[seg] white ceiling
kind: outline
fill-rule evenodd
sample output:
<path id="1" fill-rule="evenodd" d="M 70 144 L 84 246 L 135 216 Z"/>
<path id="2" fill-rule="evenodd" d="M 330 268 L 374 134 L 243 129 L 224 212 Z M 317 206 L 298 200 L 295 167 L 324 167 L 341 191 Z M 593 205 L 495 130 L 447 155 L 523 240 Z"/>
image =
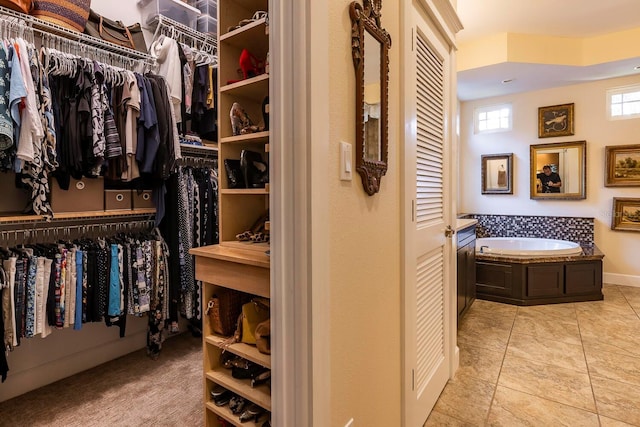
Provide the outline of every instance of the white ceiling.
<path id="1" fill-rule="evenodd" d="M 525 34 L 545 35 L 567 37 L 590 37 L 640 27 L 640 0 L 457 0 L 457 12 L 465 28 L 458 33 L 458 41 L 462 43 L 494 34 L 507 32 Z M 465 71 L 458 73 L 458 95 L 461 100 L 468 100 L 561 86 L 606 78 L 618 77 L 638 73 L 633 67 L 640 65 L 640 57 L 627 60 L 585 67 L 506 63 Z M 511 83 L 503 85 L 502 80 L 513 79 Z"/>

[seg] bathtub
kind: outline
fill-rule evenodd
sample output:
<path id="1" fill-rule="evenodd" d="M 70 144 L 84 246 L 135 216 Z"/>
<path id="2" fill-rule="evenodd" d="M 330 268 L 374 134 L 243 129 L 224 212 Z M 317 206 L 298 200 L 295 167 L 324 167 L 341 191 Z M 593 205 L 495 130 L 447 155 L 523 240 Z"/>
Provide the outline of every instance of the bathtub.
<path id="1" fill-rule="evenodd" d="M 564 256 L 578 255 L 582 254 L 582 249 L 579 244 L 569 241 L 537 238 L 503 237 L 494 237 L 490 238 L 480 238 L 476 239 L 476 253 L 490 255 L 499 255 L 523 257 L 541 257 Z"/>

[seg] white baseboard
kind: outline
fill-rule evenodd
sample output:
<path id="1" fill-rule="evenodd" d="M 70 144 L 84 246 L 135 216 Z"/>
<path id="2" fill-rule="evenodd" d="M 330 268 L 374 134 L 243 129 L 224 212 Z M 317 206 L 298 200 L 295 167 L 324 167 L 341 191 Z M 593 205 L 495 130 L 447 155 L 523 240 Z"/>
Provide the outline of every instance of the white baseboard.
<path id="1" fill-rule="evenodd" d="M 640 287 L 640 276 L 625 275 L 621 274 L 609 273 L 604 272 L 603 275 L 603 282 L 607 284 L 611 284 L 628 286 L 635 287 Z"/>

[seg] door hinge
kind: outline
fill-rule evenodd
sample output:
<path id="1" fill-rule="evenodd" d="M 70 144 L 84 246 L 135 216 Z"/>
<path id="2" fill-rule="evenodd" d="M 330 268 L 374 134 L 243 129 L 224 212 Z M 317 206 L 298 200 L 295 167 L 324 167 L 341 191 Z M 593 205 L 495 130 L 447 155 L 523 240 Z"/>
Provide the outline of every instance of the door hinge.
<path id="1" fill-rule="evenodd" d="M 416 220 L 415 203 L 415 199 L 413 199 L 412 202 L 412 212 L 411 214 L 412 222 L 415 222 Z"/>
<path id="2" fill-rule="evenodd" d="M 412 369 L 412 391 L 415 390 L 415 371 L 416 370 Z"/>
<path id="3" fill-rule="evenodd" d="M 415 51 L 414 31 L 414 28 L 412 28 L 411 31 L 411 48 L 412 52 Z"/>

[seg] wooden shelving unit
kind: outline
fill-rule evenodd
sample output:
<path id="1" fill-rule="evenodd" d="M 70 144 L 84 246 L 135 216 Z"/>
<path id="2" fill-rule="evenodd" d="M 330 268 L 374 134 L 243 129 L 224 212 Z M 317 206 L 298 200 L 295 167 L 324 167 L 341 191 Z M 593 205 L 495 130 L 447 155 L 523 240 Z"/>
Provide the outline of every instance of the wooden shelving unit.
<path id="1" fill-rule="evenodd" d="M 220 244 L 191 250 L 196 260 L 196 279 L 203 282 L 203 307 L 221 287 L 237 290 L 255 296 L 270 298 L 270 271 L 269 244 L 238 241 L 236 235 L 248 230 L 269 207 L 269 184 L 262 188 L 229 188 L 224 163 L 226 159 L 239 160 L 244 149 L 260 153 L 264 161 L 268 164 L 270 135 L 268 130 L 247 134 L 233 135 L 229 114 L 232 105 L 236 102 L 242 106 L 255 125 L 265 128 L 262 111 L 263 102 L 269 95 L 269 75 L 265 73 L 244 79 L 238 73 L 240 55 L 245 48 L 256 58 L 262 61 L 266 59 L 269 48 L 269 38 L 267 34 L 267 20 L 263 18 L 227 32 L 227 29 L 238 25 L 240 21 L 252 18 L 257 11 L 268 11 L 268 0 L 219 0 L 218 5 L 218 74 L 219 84 L 218 111 L 219 139 L 218 148 L 219 170 L 219 212 Z M 256 346 L 240 343 L 224 346 L 226 338 L 213 334 L 207 318 L 203 323 L 203 344 L 204 420 L 205 426 L 221 426 L 221 419 L 235 426 L 261 426 L 267 420 L 269 415 L 263 415 L 257 424 L 252 421 L 241 423 L 237 414 L 233 414 L 227 406 L 218 407 L 211 401 L 210 392 L 217 384 L 271 412 L 271 387 L 265 384 L 252 388 L 249 380 L 237 380 L 220 362 L 221 352 L 227 351 L 271 370 L 271 356 L 258 351 Z"/>

